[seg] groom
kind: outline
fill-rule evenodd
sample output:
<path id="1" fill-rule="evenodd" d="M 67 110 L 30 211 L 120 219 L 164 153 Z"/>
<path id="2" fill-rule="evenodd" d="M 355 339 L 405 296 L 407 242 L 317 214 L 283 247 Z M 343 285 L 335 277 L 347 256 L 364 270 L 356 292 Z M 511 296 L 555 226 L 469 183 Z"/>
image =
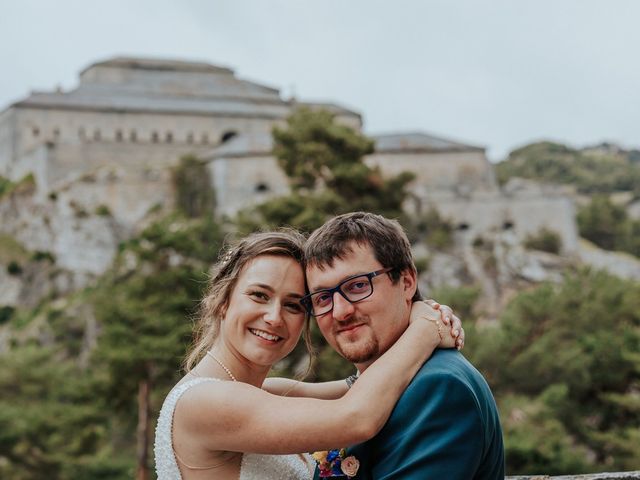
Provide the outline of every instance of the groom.
<path id="1" fill-rule="evenodd" d="M 401 479 L 406 480 L 447 479 L 456 480 L 504 478 L 504 453 L 501 429 L 495 402 L 487 383 L 478 371 L 456 350 L 437 350 L 418 372 L 399 400 L 386 425 L 374 438 L 364 443 L 350 447 L 347 455 L 353 455 L 361 463 L 356 479 Z M 306 273 L 311 299 L 311 311 L 328 343 L 362 372 L 386 351 L 407 328 L 412 301 L 421 299 L 417 287 L 417 277 L 408 239 L 398 223 L 370 213 L 357 212 L 339 216 L 329 221 L 311 235 L 305 247 Z"/>

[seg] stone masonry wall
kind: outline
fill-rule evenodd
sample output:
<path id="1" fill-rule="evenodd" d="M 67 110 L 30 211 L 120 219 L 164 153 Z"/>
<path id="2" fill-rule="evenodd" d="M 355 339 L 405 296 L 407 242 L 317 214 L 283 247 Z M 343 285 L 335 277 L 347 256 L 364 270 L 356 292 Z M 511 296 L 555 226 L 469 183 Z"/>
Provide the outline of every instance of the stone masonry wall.
<path id="1" fill-rule="evenodd" d="M 560 236 L 563 254 L 576 254 L 578 247 L 578 234 L 575 222 L 575 208 L 571 198 L 561 195 L 506 195 L 497 191 L 496 193 L 480 193 L 464 197 L 451 194 L 443 195 L 431 195 L 424 199 L 422 206 L 423 211 L 433 205 L 443 217 L 452 221 L 456 227 L 467 230 L 471 239 L 486 232 L 512 229 L 520 241 L 538 233 L 542 227 L 556 232 Z"/>
<path id="2" fill-rule="evenodd" d="M 138 113 L 93 112 L 20 108 L 13 107 L 3 112 L 0 118 L 0 174 L 17 181 L 28 169 L 23 163 L 26 156 L 48 144 L 65 145 L 88 148 L 92 145 L 106 145 L 115 152 L 108 152 L 109 157 L 114 157 L 120 145 L 132 145 L 136 155 L 162 154 L 164 150 L 171 151 L 176 148 L 186 151 L 192 150 L 202 152 L 218 146 L 225 135 L 232 133 L 252 133 L 269 132 L 278 121 L 273 119 L 194 115 Z M 55 177 L 57 172 L 51 171 Z"/>
<path id="3" fill-rule="evenodd" d="M 15 116 L 8 111 L 0 112 L 0 175 L 2 175 L 4 171 L 6 171 L 12 158 L 13 146 L 14 139 L 13 138 L 14 132 L 13 123 L 15 120 Z"/>
<path id="4" fill-rule="evenodd" d="M 416 176 L 415 185 L 422 190 L 459 190 L 472 191 L 477 189 L 486 190 L 496 190 L 496 183 L 492 167 L 483 151 L 452 152 L 380 153 L 374 153 L 366 158 L 367 164 L 380 166 L 383 173 L 390 176 L 399 174 L 404 171 L 412 171 Z"/>
<path id="5" fill-rule="evenodd" d="M 505 477 L 509 480 L 547 480 L 551 479 L 560 480 L 640 480 L 640 471 L 631 471 L 629 472 L 615 472 L 594 474 L 580 475 L 556 476 L 539 475 L 535 476 L 519 476 Z"/>
<path id="6" fill-rule="evenodd" d="M 218 212 L 231 215 L 241 209 L 250 205 L 260 203 L 273 196 L 285 195 L 289 193 L 288 179 L 273 156 L 258 155 L 249 157 L 235 158 L 219 158 L 209 162 L 209 170 L 216 195 Z"/>

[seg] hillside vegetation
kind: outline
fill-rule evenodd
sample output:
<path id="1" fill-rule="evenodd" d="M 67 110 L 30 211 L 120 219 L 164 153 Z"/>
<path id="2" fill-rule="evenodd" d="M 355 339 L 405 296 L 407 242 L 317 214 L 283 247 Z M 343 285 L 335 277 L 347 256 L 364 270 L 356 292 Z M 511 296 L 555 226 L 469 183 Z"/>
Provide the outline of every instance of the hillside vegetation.
<path id="1" fill-rule="evenodd" d="M 600 148 L 586 149 L 574 149 L 562 144 L 550 142 L 539 142 L 524 146 L 511 152 L 506 160 L 496 165 L 496 171 L 499 182 L 504 184 L 509 178 L 520 177 L 550 183 L 574 186 L 578 192 L 587 194 L 600 193 L 609 193 L 621 191 L 632 191 L 640 197 L 640 150 L 627 151 L 604 144 Z"/>
<path id="2" fill-rule="evenodd" d="M 513 151 L 506 160 L 496 165 L 496 171 L 499 182 L 503 184 L 513 177 L 525 178 L 542 182 L 573 187 L 579 193 L 589 197 L 588 202 L 579 208 L 577 219 L 580 235 L 603 249 L 627 252 L 640 257 L 640 221 L 629 218 L 625 206 L 612 202 L 610 195 L 619 192 L 629 192 L 632 199 L 640 199 L 640 150 L 626 151 L 607 144 L 595 148 L 578 150 L 557 143 L 547 142 L 540 142 L 528 145 Z"/>

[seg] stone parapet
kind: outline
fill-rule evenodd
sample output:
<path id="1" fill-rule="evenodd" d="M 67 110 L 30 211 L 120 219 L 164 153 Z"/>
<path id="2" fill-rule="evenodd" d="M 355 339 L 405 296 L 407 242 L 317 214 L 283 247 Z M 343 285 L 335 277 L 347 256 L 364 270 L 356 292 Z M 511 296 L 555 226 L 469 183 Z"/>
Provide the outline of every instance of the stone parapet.
<path id="1" fill-rule="evenodd" d="M 506 480 L 546 480 L 550 479 L 561 480 L 640 480 L 640 471 L 632 471 L 628 472 L 615 472 L 580 475 L 556 476 L 539 475 L 527 476 L 514 476 L 506 477 Z"/>

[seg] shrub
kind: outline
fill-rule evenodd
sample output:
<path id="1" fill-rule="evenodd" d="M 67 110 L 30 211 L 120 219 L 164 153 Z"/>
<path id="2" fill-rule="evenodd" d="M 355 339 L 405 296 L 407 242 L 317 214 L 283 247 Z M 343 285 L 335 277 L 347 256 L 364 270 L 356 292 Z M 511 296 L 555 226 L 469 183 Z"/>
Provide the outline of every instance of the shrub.
<path id="1" fill-rule="evenodd" d="M 205 164 L 194 156 L 185 156 L 180 159 L 180 164 L 172 171 L 172 178 L 176 191 L 176 202 L 178 209 L 188 217 L 193 218 L 212 215 L 215 208 L 215 194 L 212 187 L 209 173 Z"/>
<path id="2" fill-rule="evenodd" d="M 8 179 L 4 177 L 0 176 L 0 197 L 2 197 L 4 193 L 5 193 L 9 192 L 12 188 L 14 184 Z"/>
<path id="3" fill-rule="evenodd" d="M 51 263 L 55 263 L 55 257 L 51 252 L 43 251 L 35 251 L 31 256 L 31 260 L 38 262 L 39 261 L 48 261 Z"/>
<path id="4" fill-rule="evenodd" d="M 561 239 L 557 233 L 544 227 L 535 234 L 527 237 L 524 242 L 524 246 L 529 249 L 544 251 L 555 254 L 559 254 L 561 247 Z"/>
<path id="5" fill-rule="evenodd" d="M 0 308 L 0 325 L 2 325 L 10 320 L 13 315 L 15 311 L 15 308 L 11 306 L 3 306 L 1 307 Z"/>
<path id="6" fill-rule="evenodd" d="M 426 272 L 429 267 L 430 262 L 430 258 L 427 256 L 422 256 L 420 257 L 414 258 L 414 263 L 416 268 L 419 273 L 422 272 Z"/>
<path id="7" fill-rule="evenodd" d="M 411 229 L 415 231 L 410 233 L 411 237 L 423 238 L 427 245 L 437 249 L 445 249 L 451 246 L 453 240 L 452 236 L 453 230 L 453 226 L 449 220 L 442 218 L 436 209 L 432 208 L 422 215 L 421 215 Z"/>
<path id="8" fill-rule="evenodd" d="M 69 203 L 70 206 L 74 211 L 77 218 L 85 218 L 89 215 L 85 208 L 78 203 L 74 200 L 71 200 Z"/>
<path id="9" fill-rule="evenodd" d="M 110 210 L 107 205 L 101 204 L 96 208 L 95 213 L 96 215 L 103 216 L 110 216 L 111 214 Z"/>
<path id="10" fill-rule="evenodd" d="M 8 264 L 7 268 L 7 272 L 11 275 L 19 275 L 23 272 L 22 268 L 19 263 L 14 260 L 13 260 Z"/>
<path id="11" fill-rule="evenodd" d="M 472 243 L 472 246 L 475 248 L 480 248 L 484 246 L 485 244 L 485 240 L 482 236 L 478 235 L 480 236 L 475 237 Z"/>
<path id="12" fill-rule="evenodd" d="M 602 248 L 608 250 L 626 251 L 636 256 L 640 256 L 640 221 L 629 218 L 626 211 L 623 207 L 616 205 L 605 195 L 594 196 L 588 205 L 580 209 L 577 218 L 580 235 Z"/>

